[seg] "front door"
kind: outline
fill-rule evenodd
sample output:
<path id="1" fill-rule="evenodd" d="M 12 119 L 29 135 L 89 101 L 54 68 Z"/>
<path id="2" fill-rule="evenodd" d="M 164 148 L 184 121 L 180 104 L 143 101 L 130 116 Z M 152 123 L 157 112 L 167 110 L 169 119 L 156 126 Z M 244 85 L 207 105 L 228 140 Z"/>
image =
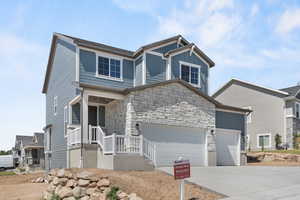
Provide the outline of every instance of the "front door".
<path id="1" fill-rule="evenodd" d="M 88 106 L 88 124 L 93 126 L 97 126 L 97 107 L 95 106 Z"/>

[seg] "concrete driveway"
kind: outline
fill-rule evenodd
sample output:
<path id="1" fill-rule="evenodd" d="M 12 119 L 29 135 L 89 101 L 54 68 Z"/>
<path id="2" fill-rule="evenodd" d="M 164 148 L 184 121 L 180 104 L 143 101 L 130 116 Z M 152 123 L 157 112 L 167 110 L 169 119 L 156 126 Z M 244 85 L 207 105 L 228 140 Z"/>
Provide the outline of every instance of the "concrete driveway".
<path id="1" fill-rule="evenodd" d="M 276 167 L 254 166 L 243 166 L 241 167 L 192 167 L 191 172 L 192 177 L 187 180 L 227 196 L 226 200 L 300 200 L 300 167 Z M 173 175 L 173 168 L 166 167 L 159 169 Z"/>

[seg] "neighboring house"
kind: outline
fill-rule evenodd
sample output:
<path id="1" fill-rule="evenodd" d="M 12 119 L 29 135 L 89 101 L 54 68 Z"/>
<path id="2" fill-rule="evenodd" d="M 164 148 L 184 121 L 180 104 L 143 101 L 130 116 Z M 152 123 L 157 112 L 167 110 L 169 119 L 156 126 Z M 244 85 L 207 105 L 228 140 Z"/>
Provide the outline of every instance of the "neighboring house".
<path id="1" fill-rule="evenodd" d="M 250 110 L 223 105 L 212 98 L 208 96 L 209 70 L 215 63 L 195 45 L 189 42 L 180 35 L 143 46 L 136 51 L 130 51 L 61 34 L 55 32 L 53 36 L 47 69 L 43 88 L 43 92 L 46 96 L 46 111 L 45 142 L 46 168 L 83 167 L 94 167 L 112 169 L 138 169 L 143 170 L 159 166 L 171 166 L 174 160 L 181 156 L 190 159 L 192 165 L 196 166 L 221 165 L 238 165 L 244 162 L 244 154 L 245 116 Z"/>
<path id="2" fill-rule="evenodd" d="M 15 143 L 15 147 L 13 148 L 14 152 L 13 151 L 15 166 L 25 167 L 36 168 L 44 168 L 44 133 L 34 133 L 34 135 L 32 136 L 18 135 L 16 137 Z"/>
<path id="3" fill-rule="evenodd" d="M 225 104 L 251 109 L 253 112 L 247 116 L 248 149 L 253 150 L 261 150 L 262 148 L 269 149 L 275 149 L 276 145 L 275 140 L 275 135 L 278 134 L 281 136 L 282 144 L 285 145 L 286 143 L 289 148 L 293 148 L 293 136 L 300 133 L 300 86 L 295 86 L 278 90 L 275 90 L 236 79 L 232 79 L 216 92 L 213 96 L 217 100 Z"/>

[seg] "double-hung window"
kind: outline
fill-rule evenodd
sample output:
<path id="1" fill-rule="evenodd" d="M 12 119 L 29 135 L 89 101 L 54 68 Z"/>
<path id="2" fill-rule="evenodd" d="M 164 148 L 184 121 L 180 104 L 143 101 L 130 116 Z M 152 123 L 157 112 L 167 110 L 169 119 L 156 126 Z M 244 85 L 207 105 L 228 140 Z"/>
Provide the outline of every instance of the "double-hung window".
<path id="1" fill-rule="evenodd" d="M 257 145 L 258 143 L 257 147 L 259 148 L 263 147 L 266 148 L 270 148 L 271 146 L 271 135 L 269 134 L 260 134 L 256 136 L 258 137 Z"/>
<path id="2" fill-rule="evenodd" d="M 98 61 L 97 59 L 98 65 L 98 76 L 100 76 L 102 78 L 106 78 L 116 80 L 122 80 L 122 67 L 121 60 L 119 59 L 111 58 L 100 56 L 98 56 Z"/>
<path id="3" fill-rule="evenodd" d="M 297 103 L 296 101 L 295 106 L 295 117 L 299 119 L 300 117 L 300 103 Z"/>
<path id="4" fill-rule="evenodd" d="M 180 79 L 181 79 L 187 82 L 196 87 L 200 87 L 200 66 L 193 64 L 182 62 L 180 62 Z"/>

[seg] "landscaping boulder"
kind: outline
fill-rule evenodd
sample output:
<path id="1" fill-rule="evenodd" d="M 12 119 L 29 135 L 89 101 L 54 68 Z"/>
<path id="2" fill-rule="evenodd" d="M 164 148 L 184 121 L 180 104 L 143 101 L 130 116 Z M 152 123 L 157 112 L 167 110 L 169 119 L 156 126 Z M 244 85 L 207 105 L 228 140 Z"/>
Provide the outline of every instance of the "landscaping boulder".
<path id="1" fill-rule="evenodd" d="M 71 188 L 69 187 L 63 187 L 59 190 L 58 191 L 57 195 L 61 198 L 63 199 L 64 198 L 73 196 L 73 193 Z"/>

